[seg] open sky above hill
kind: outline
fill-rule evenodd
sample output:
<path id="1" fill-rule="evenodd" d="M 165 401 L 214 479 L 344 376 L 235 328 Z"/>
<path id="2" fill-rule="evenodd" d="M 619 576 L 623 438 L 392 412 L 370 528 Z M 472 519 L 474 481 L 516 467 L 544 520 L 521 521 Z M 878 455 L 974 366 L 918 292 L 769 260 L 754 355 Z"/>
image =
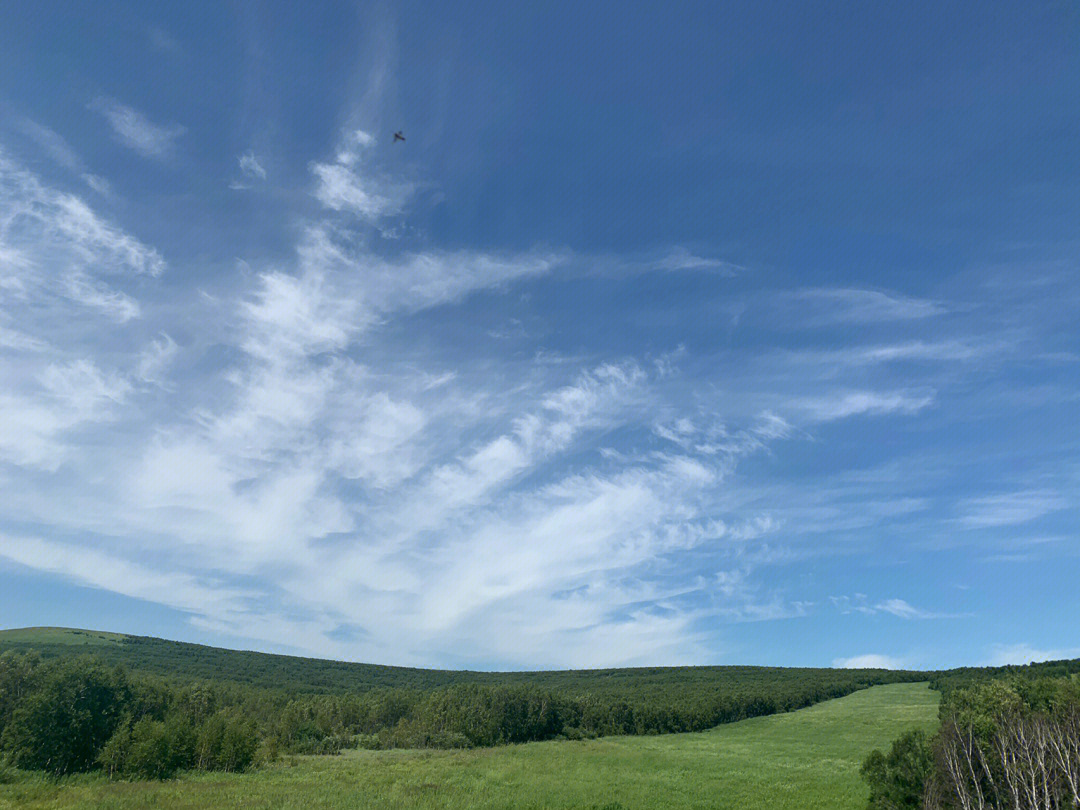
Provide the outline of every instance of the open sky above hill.
<path id="1" fill-rule="evenodd" d="M 1080 655 L 1080 508 L 1080 11 L 1071 3 L 393 4 L 100 4 L 9 4 L 0 14 L 0 626 L 67 625 L 393 664 L 502 668 L 701 663 L 938 667 Z"/>

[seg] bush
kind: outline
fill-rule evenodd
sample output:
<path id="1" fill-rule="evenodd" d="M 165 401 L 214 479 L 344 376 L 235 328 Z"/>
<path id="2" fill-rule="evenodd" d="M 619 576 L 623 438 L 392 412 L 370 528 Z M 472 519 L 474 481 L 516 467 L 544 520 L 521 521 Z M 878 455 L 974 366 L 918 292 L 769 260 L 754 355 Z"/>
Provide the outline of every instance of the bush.
<path id="1" fill-rule="evenodd" d="M 590 729 L 586 729 L 578 726 L 571 726 L 563 729 L 562 737 L 568 740 L 580 741 L 584 740 L 595 739 L 598 735 L 596 731 Z"/>
<path id="2" fill-rule="evenodd" d="M 382 729 L 378 735 L 372 735 L 375 739 L 365 737 L 362 746 L 381 749 L 408 748 L 462 749 L 474 747 L 474 743 L 464 733 L 443 729 L 433 730 L 423 723 L 416 721 L 408 721 L 402 720 L 392 729 Z"/>
<path id="3" fill-rule="evenodd" d="M 280 756 L 280 749 L 279 742 L 276 737 L 271 736 L 263 739 L 257 747 L 255 752 L 254 763 L 257 767 L 263 765 L 277 761 Z"/>
<path id="4" fill-rule="evenodd" d="M 38 685 L 22 699 L 12 713 L 3 735 L 3 746 L 14 765 L 21 768 L 46 771 L 55 775 L 86 771 L 96 767 L 102 749 L 121 721 L 124 708 L 130 697 L 130 689 L 123 672 L 85 661 L 73 661 L 51 666 Z"/>
<path id="5" fill-rule="evenodd" d="M 340 753 L 342 749 L 351 745 L 351 738 L 344 738 L 334 735 L 322 737 L 307 737 L 293 743 L 289 747 L 289 753 L 308 755 L 332 755 Z"/>
<path id="6" fill-rule="evenodd" d="M 259 748 L 254 729 L 251 725 L 218 712 L 210 717 L 197 729 L 184 717 L 174 713 L 162 722 L 146 716 L 132 724 L 127 722 L 120 725 L 104 747 L 98 761 L 110 777 L 165 779 L 184 769 L 240 771 L 251 765 Z M 277 756 L 276 745 L 267 745 L 260 751 L 263 759 L 269 761 Z"/>
<path id="7" fill-rule="evenodd" d="M 934 769 L 934 757 L 930 742 L 922 731 L 916 730 L 905 734 L 894 741 L 887 755 L 878 750 L 871 753 L 862 766 L 861 774 L 870 787 L 869 810 L 919 810 L 922 806 L 922 799 L 925 786 Z"/>
<path id="8" fill-rule="evenodd" d="M 253 762 L 258 746 L 257 738 L 253 726 L 238 719 L 219 713 L 204 722 L 198 732 L 194 752 L 195 767 L 202 770 L 243 771 Z"/>
<path id="9" fill-rule="evenodd" d="M 358 734 L 353 737 L 352 746 L 359 749 L 372 750 L 380 750 L 380 738 L 378 734 Z"/>
<path id="10" fill-rule="evenodd" d="M 110 668 L 88 657 L 44 662 L 36 654 L 0 654 L 0 753 L 5 764 L 58 776 L 101 768 L 111 777 L 167 778 L 180 770 L 196 767 L 209 770 L 239 771 L 251 766 L 260 743 L 255 723 L 239 718 L 238 708 L 218 709 L 220 701 L 252 708 L 265 717 L 273 711 L 272 706 L 241 702 L 238 696 L 200 686 L 182 689 L 156 678 L 129 679 L 122 667 Z M 339 750 L 350 737 L 343 732 L 321 743 L 323 753 Z M 261 751 L 263 759 L 276 757 L 276 741 Z M 315 728 L 319 741 L 327 736 Z"/>
<path id="11" fill-rule="evenodd" d="M 165 723 L 147 718 L 143 718 L 132 727 L 130 745 L 125 770 L 127 774 L 143 778 L 162 779 L 171 776 L 180 764 L 178 754 L 170 748 L 168 736 L 166 732 Z"/>
<path id="12" fill-rule="evenodd" d="M 109 777 L 115 778 L 125 774 L 131 747 L 131 728 L 129 723 L 122 723 L 107 742 L 99 756 L 98 760 Z"/>
<path id="13" fill-rule="evenodd" d="M 429 739 L 429 747 L 443 749 L 462 749 L 471 748 L 472 744 L 469 739 L 462 734 L 454 732 L 443 731 L 433 733 Z"/>
<path id="14" fill-rule="evenodd" d="M 18 703 L 33 688 L 41 663 L 41 656 L 34 652 L 20 654 L 10 651 L 0 654 L 0 738 Z"/>
<path id="15" fill-rule="evenodd" d="M 194 730 L 185 718 L 174 715 L 165 721 L 158 721 L 146 716 L 133 724 L 126 722 L 120 725 L 104 747 L 98 761 L 110 777 L 123 777 L 158 779 L 168 778 L 179 770 L 190 768 L 194 762 L 195 742 Z"/>

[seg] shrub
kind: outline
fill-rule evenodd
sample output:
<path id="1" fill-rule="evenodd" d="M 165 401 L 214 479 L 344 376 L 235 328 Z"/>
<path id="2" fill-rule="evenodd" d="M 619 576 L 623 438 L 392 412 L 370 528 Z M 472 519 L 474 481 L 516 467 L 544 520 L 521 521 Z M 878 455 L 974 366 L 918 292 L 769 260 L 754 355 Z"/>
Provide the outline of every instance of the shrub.
<path id="1" fill-rule="evenodd" d="M 41 663 L 41 657 L 37 652 L 19 653 L 8 651 L 0 655 L 0 736 L 1 736 L 17 705 L 32 688 Z"/>
<path id="2" fill-rule="evenodd" d="M 354 736 L 352 744 L 354 748 L 369 750 L 380 750 L 380 738 L 378 734 L 359 734 Z"/>
<path id="3" fill-rule="evenodd" d="M 257 749 L 257 739 L 253 726 L 235 719 L 226 721 L 225 730 L 218 758 L 219 769 L 227 772 L 232 771 L 243 771 L 252 763 Z"/>
<path id="4" fill-rule="evenodd" d="M 243 771 L 253 762 L 258 745 L 255 730 L 251 725 L 233 717 L 218 713 L 204 722 L 198 732 L 194 749 L 194 763 L 196 768 L 204 770 Z"/>
<path id="5" fill-rule="evenodd" d="M 36 687 L 19 702 L 4 730 L 3 747 L 16 767 L 45 771 L 57 775 L 89 770 L 97 764 L 100 753 L 120 722 L 131 691 L 123 672 L 85 661 L 71 661 L 52 666 Z"/>
<path id="6" fill-rule="evenodd" d="M 868 806 L 869 810 L 918 810 L 921 806 L 925 786 L 934 768 L 934 758 L 931 744 L 922 731 L 916 730 L 905 734 L 894 741 L 887 755 L 877 749 L 870 754 L 862 766 L 861 774 L 870 787 L 870 798 Z"/>
<path id="7" fill-rule="evenodd" d="M 98 760 L 109 777 L 114 778 L 125 774 L 131 746 L 131 728 L 129 723 L 125 722 L 119 726 L 107 742 L 99 755 Z"/>
<path id="8" fill-rule="evenodd" d="M 194 730 L 185 718 L 175 715 L 162 722 L 145 716 L 133 724 L 126 722 L 121 724 L 107 742 L 99 757 L 99 762 L 110 777 L 124 777 L 160 779 L 170 778 L 176 771 L 192 767 L 194 760 L 196 740 Z"/>
<path id="9" fill-rule="evenodd" d="M 170 749 L 169 741 L 164 722 L 143 718 L 132 727 L 130 745 L 124 771 L 129 775 L 144 778 L 162 779 L 171 776 L 179 765 L 177 754 Z"/>

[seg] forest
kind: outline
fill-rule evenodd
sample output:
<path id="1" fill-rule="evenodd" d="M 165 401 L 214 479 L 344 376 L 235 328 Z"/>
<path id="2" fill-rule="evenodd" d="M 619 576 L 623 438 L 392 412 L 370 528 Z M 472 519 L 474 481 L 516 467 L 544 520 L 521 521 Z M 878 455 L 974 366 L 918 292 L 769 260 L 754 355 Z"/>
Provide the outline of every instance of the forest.
<path id="1" fill-rule="evenodd" d="M 111 636 L 78 637 L 68 631 L 37 649 L 25 640 L 7 641 L 0 659 L 0 754 L 15 767 L 61 774 L 100 769 L 117 776 L 163 777 L 180 770 L 240 770 L 283 753 L 328 754 L 347 748 L 467 748 L 544 740 L 699 731 L 725 723 L 797 709 L 877 684 L 926 678 L 923 674 L 891 671 L 733 667 L 692 667 L 524 673 L 447 672 L 381 667 L 227 651 L 163 641 Z"/>
<path id="2" fill-rule="evenodd" d="M 131 670 L 175 680 L 201 680 L 304 694 L 351 694 L 382 688 L 420 690 L 467 684 L 487 686 L 521 684 L 559 691 L 600 693 L 623 697 L 649 692 L 658 700 L 675 688 L 680 692 L 714 688 L 718 682 L 737 690 L 747 683 L 797 682 L 814 683 L 819 679 L 836 679 L 836 669 L 736 666 L 648 667 L 551 671 L 502 672 L 414 668 L 378 665 L 235 650 L 155 638 L 61 628 L 32 628 L 0 632 L 0 651 L 34 651 L 46 658 L 66 657 L 78 652 L 91 653 L 104 662 L 123 665 Z M 883 670 L 851 670 L 857 682 L 870 684 L 913 678 L 925 681 L 926 674 Z"/>

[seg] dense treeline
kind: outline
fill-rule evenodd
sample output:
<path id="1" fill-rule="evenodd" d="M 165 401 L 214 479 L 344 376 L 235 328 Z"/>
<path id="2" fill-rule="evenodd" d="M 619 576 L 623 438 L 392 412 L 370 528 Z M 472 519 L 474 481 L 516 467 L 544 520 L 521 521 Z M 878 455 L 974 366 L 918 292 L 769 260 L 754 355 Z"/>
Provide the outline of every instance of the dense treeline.
<path id="1" fill-rule="evenodd" d="M 1029 680 L 1040 678 L 1064 678 L 1080 674 L 1080 659 L 1067 659 L 997 667 L 965 667 L 935 673 L 931 680 L 931 687 L 946 696 L 956 690 L 980 683 L 1005 678 Z"/>
<path id="2" fill-rule="evenodd" d="M 748 680 L 727 684 L 713 683 L 711 687 L 672 689 L 666 694 L 650 688 L 616 688 L 590 693 L 560 691 L 524 683 L 458 685 L 429 690 L 375 690 L 351 696 L 310 696 L 291 699 L 274 734 L 280 745 L 291 750 L 325 749 L 328 740 L 376 748 L 403 747 L 472 747 L 561 738 L 577 739 L 616 734 L 648 734 L 697 731 L 746 718 L 797 709 L 880 682 L 873 674 L 824 671 L 817 679 L 774 679 L 758 683 Z"/>
<path id="3" fill-rule="evenodd" d="M 913 731 L 896 740 L 888 753 L 874 751 L 863 765 L 863 775 L 871 786 L 870 810 L 1063 810 L 1080 808 L 1080 687 L 1079 662 L 1071 661 L 987 671 L 967 670 L 943 674 L 936 682 L 943 693 L 940 730 L 932 737 Z"/>
<path id="4" fill-rule="evenodd" d="M 58 776 L 101 768 L 116 776 L 164 778 L 179 770 L 193 769 L 234 771 L 246 769 L 254 759 L 258 742 L 255 724 L 235 710 L 217 706 L 217 701 L 205 690 L 172 688 L 162 681 L 133 677 L 122 667 L 108 665 L 87 657 L 44 661 L 38 654 L 6 652 L 0 655 L 0 755 L 18 768 L 44 771 Z"/>

